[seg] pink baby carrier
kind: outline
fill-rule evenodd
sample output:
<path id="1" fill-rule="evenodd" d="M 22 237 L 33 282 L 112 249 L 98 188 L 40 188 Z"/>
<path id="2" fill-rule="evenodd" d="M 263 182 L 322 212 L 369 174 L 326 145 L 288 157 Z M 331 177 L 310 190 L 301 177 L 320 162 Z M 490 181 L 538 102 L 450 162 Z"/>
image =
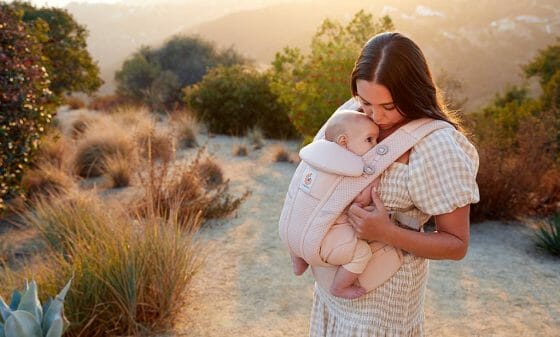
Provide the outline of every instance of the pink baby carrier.
<path id="1" fill-rule="evenodd" d="M 334 277 L 334 269 L 319 257 L 322 240 L 329 229 L 357 195 L 383 172 L 387 167 L 410 149 L 422 138 L 435 130 L 451 126 L 448 122 L 426 118 L 412 121 L 401 127 L 361 157 L 351 153 L 334 143 L 324 140 L 324 126 L 315 138 L 313 143 L 301 149 L 300 156 L 302 160 L 296 169 L 289 186 L 279 221 L 279 236 L 291 253 L 301 257 L 311 265 L 316 281 L 321 285 L 328 289 Z M 370 243 L 373 255 L 366 269 L 359 277 L 360 284 L 367 290 L 371 291 L 388 279 L 396 272 L 402 263 L 402 251 L 378 242 Z M 344 104 L 335 114 L 342 110 L 347 104 Z"/>

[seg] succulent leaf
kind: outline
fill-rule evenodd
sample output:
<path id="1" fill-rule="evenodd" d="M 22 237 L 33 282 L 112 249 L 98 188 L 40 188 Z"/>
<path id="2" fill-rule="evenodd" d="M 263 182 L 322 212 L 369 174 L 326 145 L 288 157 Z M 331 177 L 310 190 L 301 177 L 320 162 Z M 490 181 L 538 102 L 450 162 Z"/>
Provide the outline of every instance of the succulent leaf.
<path id="1" fill-rule="evenodd" d="M 10 309 L 1 296 L 0 297 L 0 314 L 2 318 L 3 322 L 6 322 L 11 313 L 11 311 Z"/>
<path id="2" fill-rule="evenodd" d="M 73 278 L 71 278 L 60 292 L 50 303 L 45 313 L 44 311 L 44 316 L 41 324 L 43 331 L 48 331 L 57 319 L 63 320 L 63 311 L 64 299 L 70 287 Z"/>
<path id="3" fill-rule="evenodd" d="M 30 313 L 26 311 L 21 310 L 17 310 L 12 313 L 6 322 L 4 329 L 5 337 L 42 337 L 42 333 L 40 325 L 37 322 L 35 317 Z"/>
<path id="4" fill-rule="evenodd" d="M 18 310 L 26 311 L 32 314 L 36 319 L 38 323 L 42 322 L 42 318 L 43 314 L 42 309 L 40 302 L 38 298 L 37 287 L 36 283 L 34 280 L 26 286 L 27 289 L 22 296 L 21 300 L 18 306 Z"/>
<path id="5" fill-rule="evenodd" d="M 5 337 L 4 330 L 4 326 L 1 322 L 0 324 L 0 337 Z"/>
<path id="6" fill-rule="evenodd" d="M 47 335 L 46 333 L 45 337 L 61 337 L 64 330 L 64 326 L 63 321 L 61 316 L 58 316 L 52 323 L 52 324 L 48 330 Z"/>
<path id="7" fill-rule="evenodd" d="M 12 294 L 12 296 L 10 304 L 10 309 L 13 311 L 17 310 L 17 308 L 21 300 L 22 293 L 17 290 L 13 290 L 15 291 Z"/>

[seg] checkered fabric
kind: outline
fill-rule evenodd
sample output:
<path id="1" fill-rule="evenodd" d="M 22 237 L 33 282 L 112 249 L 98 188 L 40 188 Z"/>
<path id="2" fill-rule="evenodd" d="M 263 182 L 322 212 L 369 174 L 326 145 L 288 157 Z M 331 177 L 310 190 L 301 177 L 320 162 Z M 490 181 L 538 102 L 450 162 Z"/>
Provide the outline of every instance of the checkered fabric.
<path id="1" fill-rule="evenodd" d="M 441 129 L 432 133 L 417 143 L 411 151 L 408 165 L 395 162 L 382 174 L 378 191 L 383 202 L 389 211 L 398 211 L 415 218 L 424 223 L 431 215 L 444 214 L 464 205 L 479 202 L 479 193 L 475 178 L 478 168 L 478 155 L 476 150 L 463 134 L 453 129 Z M 391 279 L 373 291 L 358 299 L 348 300 L 332 296 L 329 292 L 316 285 L 310 327 L 310 337 L 370 337 L 383 336 L 388 337 L 423 336 L 423 305 L 428 263 L 425 259 L 406 254 L 403 266 Z"/>

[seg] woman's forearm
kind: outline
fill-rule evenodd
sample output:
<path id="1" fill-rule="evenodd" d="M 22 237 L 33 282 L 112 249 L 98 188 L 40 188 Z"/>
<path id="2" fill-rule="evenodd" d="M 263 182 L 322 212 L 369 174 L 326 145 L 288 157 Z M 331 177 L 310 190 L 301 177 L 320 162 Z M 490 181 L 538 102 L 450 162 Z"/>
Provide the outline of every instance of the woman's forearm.
<path id="1" fill-rule="evenodd" d="M 466 255 L 468 246 L 468 239 L 466 240 L 447 232 L 417 232 L 412 230 L 408 230 L 394 225 L 383 241 L 395 247 L 400 248 L 417 256 L 432 259 L 443 259 L 460 260 Z"/>

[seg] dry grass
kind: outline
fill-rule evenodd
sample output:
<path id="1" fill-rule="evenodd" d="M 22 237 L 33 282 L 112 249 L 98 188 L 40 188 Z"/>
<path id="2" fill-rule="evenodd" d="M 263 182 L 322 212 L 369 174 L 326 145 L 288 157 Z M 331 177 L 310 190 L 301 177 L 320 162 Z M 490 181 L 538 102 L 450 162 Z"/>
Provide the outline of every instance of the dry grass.
<path id="1" fill-rule="evenodd" d="M 71 190 L 74 185 L 74 180 L 64 171 L 60 168 L 50 163 L 39 163 L 35 169 L 27 170 L 23 176 L 21 185 L 26 191 L 27 198 L 33 200 L 40 196 L 55 196 L 64 194 Z"/>
<path id="2" fill-rule="evenodd" d="M 196 168 L 196 173 L 200 180 L 206 188 L 214 188 L 224 183 L 223 171 L 214 158 L 207 157 L 197 163 Z"/>
<path id="3" fill-rule="evenodd" d="M 283 146 L 277 145 L 279 146 L 275 146 L 271 149 L 272 157 L 274 162 L 293 162 L 291 154 L 287 151 L 285 147 Z"/>
<path id="4" fill-rule="evenodd" d="M 104 170 L 104 174 L 108 176 L 110 180 L 110 188 L 116 188 L 127 187 L 131 185 L 132 178 L 136 168 L 133 162 L 130 161 L 128 157 L 118 154 L 115 156 L 109 156 L 102 161 L 105 163 Z"/>
<path id="5" fill-rule="evenodd" d="M 261 149 L 264 145 L 264 138 L 262 130 L 258 128 L 253 128 L 248 131 L 247 136 L 250 143 L 253 147 L 255 149 Z"/>
<path id="6" fill-rule="evenodd" d="M 67 165 L 66 160 L 69 153 L 69 148 L 68 143 L 60 130 L 56 128 L 51 128 L 41 140 L 37 151 L 34 156 L 34 161 L 41 163 L 48 163 L 54 166 L 62 169 Z"/>
<path id="7" fill-rule="evenodd" d="M 186 111 L 177 111 L 169 115 L 169 124 L 173 129 L 176 135 L 178 143 L 180 147 L 189 148 L 193 148 L 199 146 L 196 136 L 200 129 L 199 123 L 197 119 L 190 113 Z"/>
<path id="8" fill-rule="evenodd" d="M 202 156 L 204 149 L 200 149 L 191 163 L 174 166 L 165 161 L 157 163 L 151 159 L 146 170 L 147 176 L 139 175 L 140 184 L 145 189 L 144 197 L 133 204 L 130 208 L 140 214 L 147 214 L 151 212 L 155 212 L 164 218 L 174 217 L 180 223 L 191 214 L 200 212 L 204 219 L 222 218 L 234 212 L 249 195 L 247 191 L 239 197 L 235 197 L 228 192 L 229 186 L 229 181 L 223 181 L 218 184 L 206 184 L 200 175 L 199 165 L 204 162 Z"/>
<path id="9" fill-rule="evenodd" d="M 233 149 L 233 154 L 236 156 L 246 156 L 248 155 L 248 151 L 247 146 L 243 145 L 235 145 Z"/>
<path id="10" fill-rule="evenodd" d="M 68 97 L 64 97 L 64 104 L 68 105 L 68 107 L 72 110 L 82 109 L 86 107 L 86 106 L 85 102 L 81 99 L 77 97 L 71 96 L 66 96 Z"/>
<path id="11" fill-rule="evenodd" d="M 88 109 L 99 111 L 110 112 L 117 109 L 131 104 L 124 98 L 117 95 L 103 95 L 101 96 L 94 96 L 88 105 Z"/>
<path id="12" fill-rule="evenodd" d="M 78 175 L 85 178 L 101 176 L 105 172 L 106 166 L 106 159 L 112 157 L 126 157 L 133 166 L 137 161 L 137 154 L 135 145 L 131 136 L 123 129 L 117 125 L 113 124 L 100 123 L 96 125 L 95 129 L 85 134 L 83 138 L 79 141 L 72 161 L 73 165 L 73 171 Z"/>
<path id="13" fill-rule="evenodd" d="M 72 139 L 77 139 L 81 137 L 91 127 L 101 122 L 102 118 L 98 115 L 92 112 L 88 111 L 83 111 L 71 121 L 70 125 L 69 134 Z"/>
<path id="14" fill-rule="evenodd" d="M 144 125 L 143 128 L 138 128 L 135 136 L 139 149 L 140 156 L 145 159 L 152 158 L 156 160 L 169 161 L 175 158 L 175 144 L 173 136 L 165 129 L 148 125 Z"/>
<path id="15" fill-rule="evenodd" d="M 193 240 L 201 219 L 195 214 L 180 228 L 171 218 L 166 221 L 158 217 L 130 218 L 123 212 L 104 204 L 94 196 L 81 194 L 67 199 L 48 200 L 40 199 L 33 210 L 23 215 L 26 225 L 37 229 L 48 246 L 49 268 L 41 268 L 33 271 L 42 291 L 58 288 L 74 272 L 75 278 L 65 302 L 65 312 L 72 323 L 66 335 L 71 336 L 125 336 L 147 334 L 170 327 L 183 305 L 189 281 L 200 266 L 200 246 Z M 21 284 L 23 276 L 30 272 L 17 274 L 4 269 L 2 275 L 8 286 Z"/>

